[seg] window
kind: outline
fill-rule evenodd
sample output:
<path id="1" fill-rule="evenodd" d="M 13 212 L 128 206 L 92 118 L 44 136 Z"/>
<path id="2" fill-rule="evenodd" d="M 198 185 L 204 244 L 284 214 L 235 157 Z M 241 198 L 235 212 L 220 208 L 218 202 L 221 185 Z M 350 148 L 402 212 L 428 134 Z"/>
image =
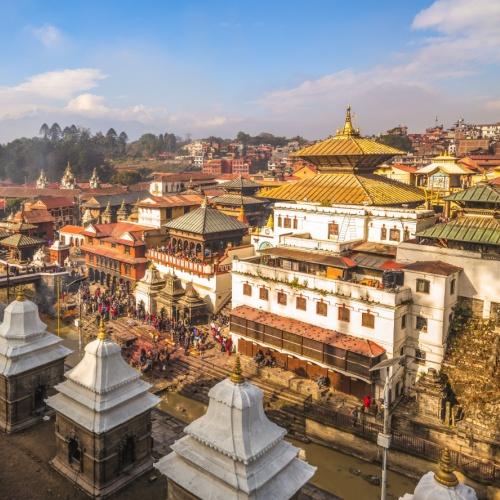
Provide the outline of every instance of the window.
<path id="1" fill-rule="evenodd" d="M 405 348 L 403 345 L 400 349 L 400 356 L 403 356 L 405 352 Z"/>
<path id="2" fill-rule="evenodd" d="M 125 273 L 126 275 L 130 275 L 131 269 L 131 265 L 129 264 L 125 264 Z"/>
<path id="3" fill-rule="evenodd" d="M 277 225 L 278 227 L 282 227 L 282 220 L 281 216 L 278 216 L 277 219 Z"/>
<path id="4" fill-rule="evenodd" d="M 340 321 L 349 322 L 350 320 L 350 309 L 349 309 L 345 306 L 343 305 L 338 308 L 338 318 Z"/>
<path id="5" fill-rule="evenodd" d="M 366 313 L 362 313 L 362 326 L 369 328 L 374 328 L 375 320 L 375 316 L 369 312 L 364 312 Z"/>
<path id="6" fill-rule="evenodd" d="M 332 222 L 328 224 L 328 237 L 329 239 L 338 237 L 339 231 L 339 227 L 337 223 L 333 222 Z"/>
<path id="7" fill-rule="evenodd" d="M 387 238 L 387 229 L 385 225 L 383 225 L 381 229 L 380 235 L 380 239 L 382 240 L 386 240 Z"/>
<path id="8" fill-rule="evenodd" d="M 78 440 L 74 438 L 70 438 L 68 442 L 68 461 L 71 465 L 75 465 L 81 469 L 81 464 L 82 454 L 80 446 Z"/>
<path id="9" fill-rule="evenodd" d="M 401 329 L 405 329 L 406 327 L 406 321 L 407 315 L 405 314 L 404 313 L 401 317 Z"/>
<path id="10" fill-rule="evenodd" d="M 450 283 L 450 294 L 453 295 L 455 294 L 456 283 L 456 279 L 452 279 Z"/>
<path id="11" fill-rule="evenodd" d="M 295 217 L 293 220 L 293 228 L 296 229 L 298 228 L 298 219 Z"/>
<path id="12" fill-rule="evenodd" d="M 130 255 L 130 247 L 126 246 L 124 246 L 124 252 L 126 255 Z"/>
<path id="13" fill-rule="evenodd" d="M 316 314 L 319 315 L 323 316 L 327 316 L 327 303 L 321 301 L 316 303 Z"/>
<path id="14" fill-rule="evenodd" d="M 415 358 L 417 362 L 418 363 L 422 364 L 425 363 L 426 359 L 426 355 L 425 351 L 419 349 L 415 349 Z"/>
<path id="15" fill-rule="evenodd" d="M 116 248 L 116 243 L 111 243 L 111 247 L 114 248 Z"/>
<path id="16" fill-rule="evenodd" d="M 89 263 L 93 263 L 94 261 L 94 255 L 92 254 L 90 254 L 88 255 Z"/>
<path id="17" fill-rule="evenodd" d="M 104 246 L 104 241 L 103 240 L 99 240 L 99 244 L 100 246 Z"/>
<path id="18" fill-rule="evenodd" d="M 172 208 L 167 208 L 166 211 L 166 219 L 168 220 L 172 219 Z"/>
<path id="19" fill-rule="evenodd" d="M 408 228 L 406 227 L 404 230 L 403 237 L 404 241 L 409 240 L 410 238 L 410 232 Z"/>
<path id="20" fill-rule="evenodd" d="M 243 286 L 243 295 L 250 296 L 252 295 L 252 288 L 250 284 L 246 283 L 244 283 Z"/>
<path id="21" fill-rule="evenodd" d="M 278 304 L 282 305 L 286 305 L 287 303 L 287 295 L 283 292 L 278 292 L 277 295 L 277 300 Z"/>
<path id="22" fill-rule="evenodd" d="M 284 220 L 284 228 L 291 228 L 291 218 L 287 217 L 285 217 Z"/>
<path id="23" fill-rule="evenodd" d="M 121 444 L 119 451 L 119 457 L 120 465 L 122 469 L 126 468 L 134 463 L 135 459 L 135 441 L 132 436 L 128 436 Z"/>
<path id="24" fill-rule="evenodd" d="M 423 332 L 427 332 L 427 318 L 425 318 L 421 316 L 417 316 L 416 319 L 416 329 Z"/>
<path id="25" fill-rule="evenodd" d="M 262 300 L 268 301 L 269 292 L 267 288 L 263 287 L 259 288 L 259 298 Z"/>
<path id="26" fill-rule="evenodd" d="M 424 293 L 429 294 L 430 290 L 430 282 L 427 280 L 421 279 L 417 279 L 416 282 L 416 291 L 420 293 Z"/>
<path id="27" fill-rule="evenodd" d="M 394 228 L 390 230 L 389 239 L 392 241 L 400 241 L 400 230 L 395 228 Z"/>
<path id="28" fill-rule="evenodd" d="M 297 297 L 296 300 L 296 309 L 306 311 L 307 307 L 307 303 L 306 298 L 302 297 Z"/>

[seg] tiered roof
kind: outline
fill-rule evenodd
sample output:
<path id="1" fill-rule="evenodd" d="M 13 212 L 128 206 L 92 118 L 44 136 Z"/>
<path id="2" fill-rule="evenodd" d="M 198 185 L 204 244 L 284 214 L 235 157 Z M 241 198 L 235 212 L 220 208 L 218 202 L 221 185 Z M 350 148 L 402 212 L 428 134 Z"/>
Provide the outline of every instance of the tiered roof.
<path id="1" fill-rule="evenodd" d="M 246 230 L 248 226 L 242 223 L 233 217 L 229 216 L 214 208 L 208 206 L 206 198 L 200 207 L 182 216 L 169 221 L 165 226 L 168 229 L 203 235 L 235 231 L 242 231 Z"/>
<path id="2" fill-rule="evenodd" d="M 150 385 L 142 380 L 140 374 L 126 363 L 121 354 L 121 348 L 107 337 L 104 323 L 101 323 L 97 339 L 89 343 L 85 348 L 85 354 L 82 360 L 72 369 L 65 374 L 66 381 L 56 386 L 58 393 L 47 400 L 48 404 L 58 412 L 85 428 L 94 433 L 99 434 L 110 430 L 153 408 L 159 402 L 159 398 L 149 392 Z"/>
<path id="3" fill-rule="evenodd" d="M 394 156 L 403 152 L 399 150 L 360 136 L 359 130 L 353 128 L 350 110 L 348 107 L 344 127 L 333 137 L 297 151 L 293 155 L 316 165 L 319 171 L 318 175 L 300 181 L 261 191 L 259 196 L 276 200 L 304 201 L 331 204 L 357 204 L 383 206 L 408 204 L 417 205 L 423 203 L 425 199 L 424 192 L 416 187 L 401 183 L 373 173 L 378 165 Z"/>
<path id="4" fill-rule="evenodd" d="M 269 421 L 263 409 L 263 394 L 261 390 L 243 379 L 238 357 L 235 371 L 230 377 L 215 385 L 209 392 L 210 401 L 206 414 L 193 422 L 185 428 L 186 435 L 171 446 L 173 452 L 160 460 L 155 466 L 172 481 L 198 498 L 207 498 L 207 491 L 213 499 L 237 499 L 266 498 L 280 500 L 291 498 L 315 474 L 315 468 L 297 458 L 298 448 L 284 440 L 286 430 Z"/>
<path id="5" fill-rule="evenodd" d="M 4 319 L 0 326 L 0 374 L 6 377 L 17 375 L 66 357 L 72 352 L 62 345 L 62 339 L 51 333 L 47 332 L 47 325 L 40 320 L 37 305 L 31 301 L 25 299 L 21 291 L 14 301 L 9 304 L 4 312 Z"/>

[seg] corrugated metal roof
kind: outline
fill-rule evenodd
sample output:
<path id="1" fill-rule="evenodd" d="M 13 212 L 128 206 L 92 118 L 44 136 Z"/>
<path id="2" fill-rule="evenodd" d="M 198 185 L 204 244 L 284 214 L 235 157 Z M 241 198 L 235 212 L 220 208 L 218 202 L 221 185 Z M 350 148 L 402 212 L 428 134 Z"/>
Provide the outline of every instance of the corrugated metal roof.
<path id="1" fill-rule="evenodd" d="M 425 199 L 423 191 L 418 188 L 379 175 L 371 174 L 336 173 L 334 174 L 321 174 L 294 183 L 290 183 L 274 188 L 261 191 L 260 196 L 277 200 L 306 201 L 333 204 L 362 204 L 382 206 L 389 205 L 400 205 L 406 203 L 422 203 Z"/>
<path id="2" fill-rule="evenodd" d="M 418 233 L 417 236 L 423 238 L 441 239 L 481 244 L 496 245 L 500 245 L 500 221 L 492 217 L 483 217 L 465 216 L 449 222 L 435 225 Z"/>
<path id="3" fill-rule="evenodd" d="M 165 224 L 165 228 L 176 230 L 205 235 L 210 234 L 234 231 L 244 231 L 248 226 L 242 223 L 235 218 L 227 215 L 214 208 L 202 206 L 180 217 L 174 219 Z"/>
<path id="4" fill-rule="evenodd" d="M 487 203 L 496 203 L 500 204 L 500 187 L 494 185 L 483 183 L 479 183 L 462 191 L 458 191 L 444 198 L 447 201 L 464 202 Z"/>
<path id="5" fill-rule="evenodd" d="M 276 257 L 311 263 L 335 267 L 344 269 L 354 267 L 356 266 L 356 262 L 347 257 L 337 256 L 331 254 L 331 253 L 283 247 L 272 247 L 261 250 L 260 253 L 264 255 L 269 255 Z"/>
<path id="6" fill-rule="evenodd" d="M 224 205 L 238 206 L 245 205 L 250 205 L 254 204 L 261 205 L 268 202 L 264 199 L 251 196 L 247 196 L 239 194 L 232 194 L 228 193 L 212 198 L 209 202 Z"/>

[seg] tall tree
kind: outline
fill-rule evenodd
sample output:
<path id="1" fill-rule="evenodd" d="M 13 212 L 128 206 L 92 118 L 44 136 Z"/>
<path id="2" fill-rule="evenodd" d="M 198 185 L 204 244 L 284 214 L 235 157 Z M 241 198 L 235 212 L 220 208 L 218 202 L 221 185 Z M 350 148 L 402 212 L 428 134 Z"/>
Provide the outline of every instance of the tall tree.
<path id="1" fill-rule="evenodd" d="M 39 131 L 39 135 L 43 136 L 44 139 L 47 139 L 48 136 L 50 131 L 49 126 L 45 123 L 43 123 Z"/>
<path id="2" fill-rule="evenodd" d="M 61 137 L 62 131 L 61 133 L 61 128 L 58 123 L 52 123 L 54 124 L 50 127 L 49 134 L 50 139 L 54 142 L 58 141 Z"/>

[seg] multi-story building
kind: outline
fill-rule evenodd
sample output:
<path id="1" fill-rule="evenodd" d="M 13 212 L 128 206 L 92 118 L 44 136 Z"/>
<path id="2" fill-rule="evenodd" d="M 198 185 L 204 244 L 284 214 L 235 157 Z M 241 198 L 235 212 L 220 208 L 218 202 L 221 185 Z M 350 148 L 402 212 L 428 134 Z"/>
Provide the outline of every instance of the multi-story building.
<path id="1" fill-rule="evenodd" d="M 169 221 L 187 213 L 201 205 L 203 198 L 200 194 L 177 194 L 179 195 L 162 196 L 162 197 L 150 195 L 140 201 L 136 205 L 138 209 L 138 224 L 160 228 Z"/>
<path id="2" fill-rule="evenodd" d="M 129 289 L 144 276 L 147 264 L 146 253 L 147 246 L 156 247 L 162 240 L 164 232 L 157 228 L 126 222 L 104 224 L 88 224 L 84 230 L 85 242 L 81 247 L 85 254 L 86 265 L 88 270 L 88 276 L 90 280 L 104 284 L 108 287 L 115 287 L 122 283 Z"/>
<path id="3" fill-rule="evenodd" d="M 396 154 L 396 150 L 360 137 L 352 126 L 349 111 L 344 127 L 332 138 L 297 152 L 299 156 L 317 165 L 319 172 L 315 177 L 265 191 L 265 197 L 282 201 L 276 203 L 273 218 L 265 227 L 251 233 L 252 242 L 260 253 L 255 257 L 233 262 L 233 305 L 231 330 L 239 351 L 253 356 L 259 350 L 271 352 L 280 365 L 312 377 L 327 376 L 334 388 L 360 396 L 369 394 L 380 397 L 383 383 L 370 369 L 382 359 L 407 355 L 406 369 L 397 371 L 392 380 L 392 396 L 413 384 L 418 372 L 430 367 L 439 368 L 444 355 L 450 319 L 457 297 L 460 267 L 442 262 L 396 262 L 397 246 L 435 225 L 435 212 L 416 208 L 424 202 L 424 193 L 417 188 L 372 174 L 378 164 Z"/>
<path id="4" fill-rule="evenodd" d="M 172 194 L 180 193 L 185 190 L 189 183 L 193 187 L 198 187 L 201 189 L 211 187 L 217 184 L 213 175 L 206 175 L 205 173 L 195 172 L 173 173 L 167 173 L 157 172 L 153 174 L 153 179 L 150 185 L 149 193 L 154 196 L 164 196 Z"/>

